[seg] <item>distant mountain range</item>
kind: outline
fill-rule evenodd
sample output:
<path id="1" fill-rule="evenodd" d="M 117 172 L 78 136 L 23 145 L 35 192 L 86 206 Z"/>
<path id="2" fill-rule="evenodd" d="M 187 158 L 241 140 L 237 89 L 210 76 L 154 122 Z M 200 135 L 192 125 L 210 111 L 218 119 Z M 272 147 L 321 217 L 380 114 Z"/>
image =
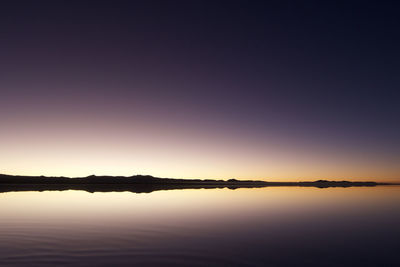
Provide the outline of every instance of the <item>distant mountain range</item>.
<path id="1" fill-rule="evenodd" d="M 97 176 L 93 175 L 85 177 L 76 178 L 62 177 L 28 176 L 17 176 L 0 174 L 0 192 L 21 191 L 67 190 L 84 190 L 90 192 L 128 191 L 138 193 L 146 193 L 158 190 L 185 189 L 212 188 L 228 188 L 232 189 L 243 188 L 252 188 L 274 186 L 296 186 L 326 188 L 331 187 L 373 186 L 382 185 L 386 183 L 368 182 L 334 181 L 320 180 L 308 182 L 274 182 L 251 180 L 238 180 L 234 179 L 224 180 L 179 179 L 165 178 L 159 178 L 147 175 L 137 175 L 128 177 L 116 176 Z"/>

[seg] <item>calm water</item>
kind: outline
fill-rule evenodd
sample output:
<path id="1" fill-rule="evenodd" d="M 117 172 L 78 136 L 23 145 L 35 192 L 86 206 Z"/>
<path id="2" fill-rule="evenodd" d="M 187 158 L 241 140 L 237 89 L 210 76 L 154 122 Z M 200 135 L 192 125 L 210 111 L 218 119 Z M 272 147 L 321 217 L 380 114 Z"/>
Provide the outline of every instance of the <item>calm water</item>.
<path id="1" fill-rule="evenodd" d="M 319 189 L 315 188 L 276 187 L 256 189 L 209 189 L 160 191 L 147 194 L 121 193 L 89 193 L 82 191 L 44 192 L 13 192 L 0 194 L 0 266 L 133 266 L 224 266 L 400 266 L 400 187 L 350 188 Z"/>

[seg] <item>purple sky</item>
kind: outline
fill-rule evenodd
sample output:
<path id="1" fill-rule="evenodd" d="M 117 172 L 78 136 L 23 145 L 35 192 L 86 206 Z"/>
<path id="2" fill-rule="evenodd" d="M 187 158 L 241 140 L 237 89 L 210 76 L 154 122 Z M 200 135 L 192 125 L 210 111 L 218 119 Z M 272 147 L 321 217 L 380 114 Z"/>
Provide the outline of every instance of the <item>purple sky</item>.
<path id="1" fill-rule="evenodd" d="M 317 178 L 391 180 L 400 178 L 399 74 L 400 66 L 397 6 L 391 4 L 354 2 L 344 5 L 317 2 L 297 3 L 250 3 L 246 1 L 204 2 L 189 3 L 185 1 L 131 3 L 127 1 L 97 1 L 89 4 L 47 1 L 28 2 L 23 4 L 4 4 L 0 12 L 0 126 L 0 173 L 16 174 L 82 176 L 91 174 L 130 175 L 139 173 L 168 177 L 206 178 L 309 179 Z"/>

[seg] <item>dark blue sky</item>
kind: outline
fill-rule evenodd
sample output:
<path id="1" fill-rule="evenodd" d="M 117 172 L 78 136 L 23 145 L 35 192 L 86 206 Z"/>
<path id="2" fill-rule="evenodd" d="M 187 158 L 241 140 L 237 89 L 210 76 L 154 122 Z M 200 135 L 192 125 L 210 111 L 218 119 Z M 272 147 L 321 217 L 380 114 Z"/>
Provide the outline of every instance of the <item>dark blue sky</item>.
<path id="1" fill-rule="evenodd" d="M 287 165 L 293 164 L 293 158 L 311 152 L 310 160 L 325 152 L 334 155 L 320 164 L 340 166 L 344 153 L 358 158 L 354 168 L 346 165 L 350 176 L 355 175 L 360 168 L 376 163 L 376 171 L 372 175 L 393 178 L 400 176 L 399 168 L 395 166 L 400 159 L 399 93 L 400 83 L 400 67 L 399 6 L 393 1 L 345 1 L 341 3 L 321 1 L 186 1 L 111 1 L 4 1 L 0 9 L 0 106 L 2 127 L 9 128 L 8 133 L 16 144 L 30 144 L 28 140 L 15 137 L 17 131 L 35 132 L 35 127 L 52 130 L 73 123 L 66 131 L 79 131 L 84 117 L 101 121 L 101 128 L 113 129 L 108 138 L 117 140 L 127 124 L 133 123 L 153 133 L 169 127 L 174 128 L 179 139 L 185 136 L 189 139 L 181 144 L 176 139 L 175 146 L 187 147 L 187 143 L 195 142 L 185 130 L 189 129 L 202 134 L 199 138 L 206 143 L 211 138 L 209 147 L 221 142 L 213 135 L 232 137 L 234 141 L 217 149 L 216 153 L 241 141 L 251 139 L 250 144 L 240 144 L 234 153 L 253 146 L 258 160 L 265 154 L 256 147 L 261 143 L 286 144 L 294 149 L 281 158 L 282 167 L 287 156 Z M 285 169 L 268 171 L 274 163 L 266 159 L 259 162 L 257 176 L 285 176 Z M 88 131 L 85 135 L 75 137 L 77 149 L 93 132 Z M 10 161 L 4 170 L 14 172 L 23 164 Z M 195 169 L 208 169 L 203 165 L 194 165 L 188 176 L 196 176 Z M 299 165 L 300 176 L 307 176 L 308 172 Z M 64 144 L 66 136 L 60 135 L 56 142 Z M 294 170 L 286 172 L 288 177 L 295 177 Z M 40 143 L 45 139 L 46 134 L 40 133 Z M 226 168 L 237 163 L 227 161 Z M 185 175 L 165 170 L 172 175 Z M 324 175 L 323 166 L 317 175 Z M 149 150 L 158 150 L 149 144 Z M 226 161 L 216 156 L 214 160 Z M 211 170 L 204 175 L 212 176 Z M 162 140 L 161 134 L 155 138 Z M 153 172 L 150 166 L 146 171 Z M 277 147 L 270 151 L 276 153 Z"/>

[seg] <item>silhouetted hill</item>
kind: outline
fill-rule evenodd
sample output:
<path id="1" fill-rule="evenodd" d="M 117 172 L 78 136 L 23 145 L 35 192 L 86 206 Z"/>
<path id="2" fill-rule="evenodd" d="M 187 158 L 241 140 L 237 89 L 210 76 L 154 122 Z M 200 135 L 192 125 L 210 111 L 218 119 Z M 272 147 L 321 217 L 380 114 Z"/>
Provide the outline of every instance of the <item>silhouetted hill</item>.
<path id="1" fill-rule="evenodd" d="M 231 179 L 227 181 L 220 180 L 181 179 L 163 178 L 159 178 L 147 175 L 137 175 L 129 177 L 113 176 L 97 176 L 93 175 L 79 178 L 57 177 L 31 176 L 22 176 L 0 175 L 0 184 L 8 183 L 13 184 L 163 184 L 220 184 L 259 184 L 265 184 L 265 181 L 247 181 Z"/>
<path id="2" fill-rule="evenodd" d="M 232 189 L 241 188 L 251 188 L 273 186 L 299 186 L 325 188 L 332 187 L 372 186 L 381 185 L 384 183 L 368 182 L 333 181 L 321 180 L 310 182 L 272 182 L 249 180 L 238 180 L 234 179 L 224 180 L 212 180 L 159 178 L 146 175 L 137 175 L 129 177 L 113 176 L 92 176 L 78 178 L 58 177 L 32 176 L 24 176 L 0 175 L 0 192 L 19 191 L 33 191 L 56 190 L 83 190 L 92 192 L 128 191 L 138 193 L 152 192 L 158 190 L 185 189 L 210 188 L 228 188 Z"/>

